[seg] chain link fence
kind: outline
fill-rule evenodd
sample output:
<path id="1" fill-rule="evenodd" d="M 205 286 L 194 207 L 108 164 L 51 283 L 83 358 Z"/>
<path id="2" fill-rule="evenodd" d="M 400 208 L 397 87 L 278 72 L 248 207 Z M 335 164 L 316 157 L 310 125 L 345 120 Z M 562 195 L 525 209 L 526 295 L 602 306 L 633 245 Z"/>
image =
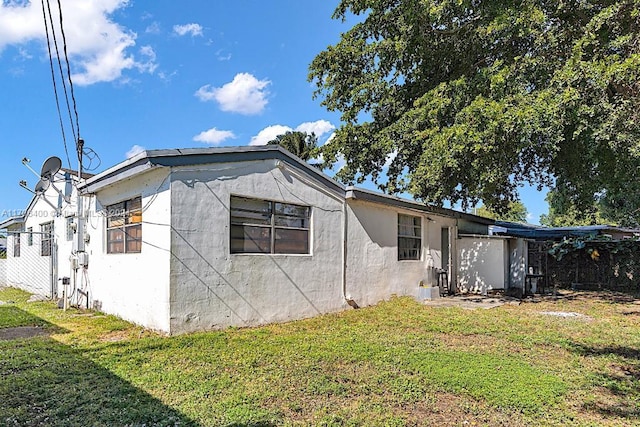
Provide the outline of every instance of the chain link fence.
<path id="1" fill-rule="evenodd" d="M 55 267 L 57 263 L 57 245 L 55 236 L 52 230 L 45 230 L 36 232 L 31 230 L 23 231 L 11 231 L 7 233 L 6 247 L 3 259 L 0 251 L 0 285 L 15 287 L 32 293 L 52 298 L 58 297 L 58 283 Z"/>

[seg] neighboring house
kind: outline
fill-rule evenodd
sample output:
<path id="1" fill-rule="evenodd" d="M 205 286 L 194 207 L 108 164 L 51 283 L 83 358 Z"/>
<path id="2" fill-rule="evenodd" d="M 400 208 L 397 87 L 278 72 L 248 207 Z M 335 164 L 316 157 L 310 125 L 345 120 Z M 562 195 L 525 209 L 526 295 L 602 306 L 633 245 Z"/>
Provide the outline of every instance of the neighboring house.
<path id="1" fill-rule="evenodd" d="M 83 236 L 62 234 L 65 215 L 57 216 L 52 225 L 58 261 L 51 271 L 56 277 L 71 276 L 70 294 L 78 305 L 85 304 L 145 326 L 172 334 L 230 326 L 247 326 L 303 318 L 359 306 L 367 306 L 396 295 L 420 296 L 420 285 L 455 290 L 459 287 L 483 291 L 509 286 L 509 253 L 502 237 L 488 236 L 492 220 L 342 185 L 278 146 L 246 147 L 146 151 L 82 182 L 78 189 L 83 196 L 82 219 L 70 216 L 72 224 L 87 225 Z M 36 227 L 28 214 L 17 227 Z M 64 212 L 78 212 L 77 206 L 65 205 Z M 51 293 L 60 295 L 60 291 L 51 279 Z M 494 254 L 494 248 L 502 248 L 502 254 Z"/>
<path id="2" fill-rule="evenodd" d="M 7 230 L 7 258 L 5 278 L 6 285 L 20 288 L 36 294 L 54 298 L 58 296 L 59 277 L 70 276 L 72 271 L 69 260 L 73 250 L 71 243 L 77 210 L 76 199 L 76 188 L 78 180 L 75 172 L 67 169 L 61 169 L 53 178 L 53 184 L 39 197 L 34 197 L 22 216 L 10 218 L 0 223 L 0 229 Z"/>

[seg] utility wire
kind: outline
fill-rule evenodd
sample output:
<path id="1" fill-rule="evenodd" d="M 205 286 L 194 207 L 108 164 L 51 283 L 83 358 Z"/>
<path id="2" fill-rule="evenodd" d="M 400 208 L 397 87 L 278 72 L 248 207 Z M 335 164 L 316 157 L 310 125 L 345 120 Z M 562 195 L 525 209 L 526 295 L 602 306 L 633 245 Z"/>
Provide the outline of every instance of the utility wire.
<path id="1" fill-rule="evenodd" d="M 66 38 L 64 30 L 61 2 L 60 0 L 57 1 L 58 4 L 60 28 L 63 41 L 63 47 L 67 69 L 67 76 L 68 78 L 75 116 L 77 132 L 77 136 L 76 141 L 80 138 L 80 130 L 77 107 L 72 79 L 71 77 L 70 64 L 68 56 Z M 82 152 L 78 153 L 81 157 Z"/>
<path id="2" fill-rule="evenodd" d="M 51 49 L 51 45 L 49 35 L 49 28 L 47 20 L 47 15 L 45 9 L 44 0 L 41 0 L 45 29 L 49 59 L 54 92 L 61 130 L 64 147 L 67 161 L 69 169 L 71 169 L 71 164 L 67 145 L 66 138 L 62 116 L 60 108 L 60 104 L 58 94 L 53 61 Z M 53 33 L 53 26 L 52 31 Z M 54 35 L 55 38 L 55 32 Z"/>
<path id="3" fill-rule="evenodd" d="M 79 136 L 76 133 L 73 118 L 71 111 L 71 107 L 69 99 L 64 71 L 63 72 L 61 57 L 58 45 L 55 28 L 53 20 L 53 16 L 51 12 L 50 4 L 49 0 L 46 0 L 50 25 L 51 27 L 58 65 L 59 70 L 64 92 L 69 118 L 71 125 L 71 129 L 76 142 Z M 66 65 L 68 66 L 68 62 Z"/>

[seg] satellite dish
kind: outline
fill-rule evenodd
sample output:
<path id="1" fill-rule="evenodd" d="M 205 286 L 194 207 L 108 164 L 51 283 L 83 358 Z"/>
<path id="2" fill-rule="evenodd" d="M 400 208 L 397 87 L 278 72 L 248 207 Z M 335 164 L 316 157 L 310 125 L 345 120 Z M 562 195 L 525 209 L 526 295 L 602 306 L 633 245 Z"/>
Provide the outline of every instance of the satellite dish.
<path id="1" fill-rule="evenodd" d="M 51 182 L 47 179 L 42 178 L 36 185 L 35 188 L 35 193 L 38 195 L 44 194 L 49 187 Z"/>
<path id="2" fill-rule="evenodd" d="M 55 174 L 59 171 L 62 165 L 61 159 L 55 156 L 52 156 L 45 160 L 42 167 L 41 172 L 41 176 L 42 180 L 51 180 Z"/>

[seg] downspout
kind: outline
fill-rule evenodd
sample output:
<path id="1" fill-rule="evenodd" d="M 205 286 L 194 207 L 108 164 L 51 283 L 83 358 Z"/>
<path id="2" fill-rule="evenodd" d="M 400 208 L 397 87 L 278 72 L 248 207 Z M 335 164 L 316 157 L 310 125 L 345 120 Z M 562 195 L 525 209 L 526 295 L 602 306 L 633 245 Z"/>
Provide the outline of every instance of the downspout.
<path id="1" fill-rule="evenodd" d="M 347 294 L 347 272 L 348 238 L 348 209 L 346 195 L 343 201 L 343 221 L 342 264 L 342 279 L 342 296 L 344 300 L 347 304 L 355 309 L 359 308 L 358 304 L 353 300 L 351 296 Z"/>
<path id="2" fill-rule="evenodd" d="M 359 306 L 351 296 L 347 294 L 347 258 L 348 236 L 348 207 L 346 193 L 340 196 L 333 194 L 309 180 L 303 175 L 299 173 L 293 168 L 288 168 L 286 163 L 279 160 L 275 160 L 274 165 L 277 169 L 282 169 L 286 168 L 288 172 L 294 175 L 304 182 L 312 186 L 332 198 L 341 202 L 342 206 L 343 222 L 342 226 L 341 275 L 341 291 L 343 300 L 350 306 L 354 308 L 359 308 Z"/>

